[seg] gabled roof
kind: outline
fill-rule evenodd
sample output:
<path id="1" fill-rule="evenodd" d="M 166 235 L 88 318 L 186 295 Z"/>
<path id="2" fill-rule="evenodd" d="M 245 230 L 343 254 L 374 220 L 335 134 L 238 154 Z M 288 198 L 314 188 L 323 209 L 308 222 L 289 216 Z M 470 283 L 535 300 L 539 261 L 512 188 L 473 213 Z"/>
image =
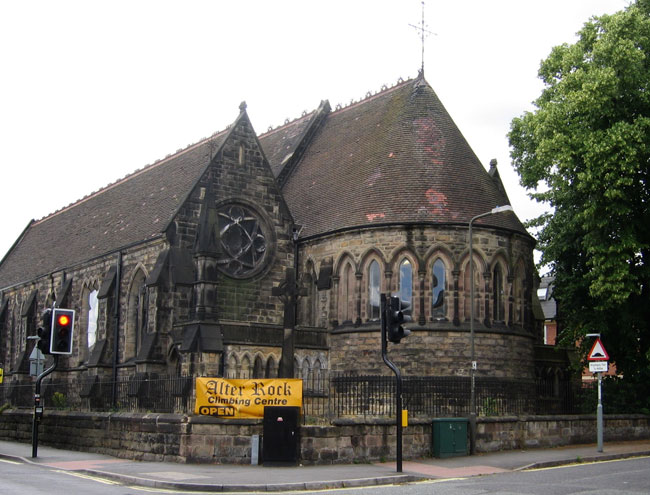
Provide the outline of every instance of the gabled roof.
<path id="1" fill-rule="evenodd" d="M 169 223 L 208 165 L 210 160 L 225 141 L 228 131 L 224 131 L 144 168 L 40 220 L 31 223 L 0 264 L 0 288 L 8 287 L 116 250 L 132 244 L 155 238 L 165 231 Z"/>
<path id="2" fill-rule="evenodd" d="M 509 202 L 504 190 L 499 187 L 500 181 L 485 170 L 434 92 L 422 76 L 399 84 L 357 103 L 330 113 L 319 128 L 300 161 L 284 185 L 283 192 L 296 221 L 304 227 L 302 238 L 334 231 L 371 225 L 415 223 L 452 224 L 467 224 L 472 217 Z M 513 212 L 481 218 L 476 224 L 496 226 L 528 234 Z"/>

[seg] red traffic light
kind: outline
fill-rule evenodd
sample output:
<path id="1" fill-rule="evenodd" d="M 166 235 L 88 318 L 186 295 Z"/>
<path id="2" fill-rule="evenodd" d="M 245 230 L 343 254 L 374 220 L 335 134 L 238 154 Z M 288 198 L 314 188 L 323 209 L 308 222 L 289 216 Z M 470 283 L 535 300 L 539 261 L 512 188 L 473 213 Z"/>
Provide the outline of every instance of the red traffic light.
<path id="1" fill-rule="evenodd" d="M 75 311 L 70 309 L 53 308 L 53 319 L 50 346 L 50 352 L 53 354 L 72 354 L 72 350 L 74 341 L 73 336 Z"/>

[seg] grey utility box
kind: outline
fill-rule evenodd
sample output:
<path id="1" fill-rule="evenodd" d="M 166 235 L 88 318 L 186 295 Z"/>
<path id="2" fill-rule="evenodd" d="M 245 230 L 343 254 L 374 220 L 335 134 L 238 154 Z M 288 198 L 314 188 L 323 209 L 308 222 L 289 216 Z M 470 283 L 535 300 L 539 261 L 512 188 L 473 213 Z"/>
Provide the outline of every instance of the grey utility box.
<path id="1" fill-rule="evenodd" d="M 435 418 L 432 424 L 432 453 L 434 457 L 442 458 L 447 457 L 468 455 L 467 442 L 468 418 Z"/>

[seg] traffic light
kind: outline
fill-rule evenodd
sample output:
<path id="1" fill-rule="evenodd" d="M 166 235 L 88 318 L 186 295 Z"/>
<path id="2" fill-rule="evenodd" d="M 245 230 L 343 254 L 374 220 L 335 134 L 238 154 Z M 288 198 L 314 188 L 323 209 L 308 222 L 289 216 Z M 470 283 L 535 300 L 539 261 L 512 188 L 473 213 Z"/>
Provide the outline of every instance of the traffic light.
<path id="1" fill-rule="evenodd" d="M 75 314 L 75 310 L 55 308 L 52 315 L 52 331 L 50 352 L 53 354 L 72 354 L 74 320 Z"/>
<path id="2" fill-rule="evenodd" d="M 385 317 L 386 323 L 387 339 L 394 343 L 399 343 L 401 339 L 409 335 L 410 331 L 402 326 L 402 324 L 406 319 L 401 307 L 401 305 L 399 297 L 391 296 L 387 304 Z"/>
<path id="3" fill-rule="evenodd" d="M 48 308 L 42 313 L 41 320 L 41 326 L 37 328 L 37 332 L 39 339 L 37 345 L 38 349 L 45 355 L 50 354 L 50 346 L 52 326 L 52 310 Z"/>

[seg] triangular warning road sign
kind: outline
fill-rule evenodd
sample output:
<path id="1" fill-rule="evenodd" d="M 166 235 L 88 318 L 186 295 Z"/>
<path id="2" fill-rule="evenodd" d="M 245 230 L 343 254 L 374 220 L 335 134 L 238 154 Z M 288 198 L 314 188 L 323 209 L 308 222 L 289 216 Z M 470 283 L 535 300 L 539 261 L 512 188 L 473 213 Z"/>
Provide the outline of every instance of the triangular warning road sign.
<path id="1" fill-rule="evenodd" d="M 590 351 L 587 359 L 590 361 L 609 361 L 609 356 L 602 343 L 600 338 L 596 338 L 596 339 Z"/>

